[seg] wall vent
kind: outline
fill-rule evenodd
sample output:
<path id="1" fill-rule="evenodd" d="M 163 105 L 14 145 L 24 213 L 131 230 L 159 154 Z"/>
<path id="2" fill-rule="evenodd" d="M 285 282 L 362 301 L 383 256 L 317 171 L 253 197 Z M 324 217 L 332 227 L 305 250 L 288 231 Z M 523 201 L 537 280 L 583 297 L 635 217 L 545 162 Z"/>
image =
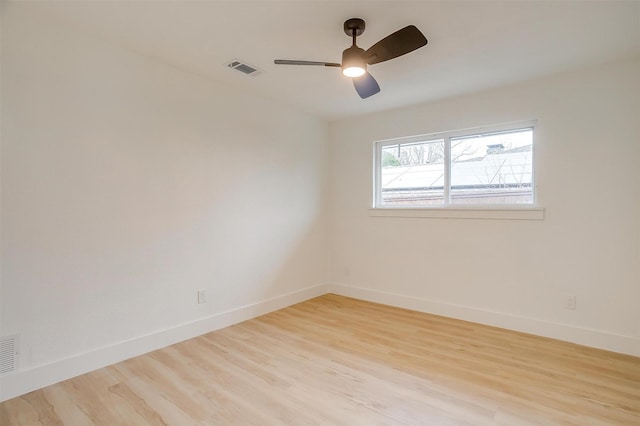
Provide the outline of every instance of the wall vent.
<path id="1" fill-rule="evenodd" d="M 0 337 L 0 375 L 1 375 L 17 371 L 18 365 L 18 337 L 15 336 Z"/>
<path id="2" fill-rule="evenodd" d="M 255 67 L 237 59 L 235 59 L 227 63 L 227 67 L 231 69 L 235 70 L 244 74 L 254 76 L 262 72 L 256 67 Z"/>

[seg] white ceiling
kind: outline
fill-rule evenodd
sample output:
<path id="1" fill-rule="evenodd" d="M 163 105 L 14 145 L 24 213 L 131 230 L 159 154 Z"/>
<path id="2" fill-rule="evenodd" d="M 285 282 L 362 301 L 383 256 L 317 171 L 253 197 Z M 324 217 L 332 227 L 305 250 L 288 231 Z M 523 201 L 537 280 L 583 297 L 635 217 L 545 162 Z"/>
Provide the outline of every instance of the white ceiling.
<path id="1" fill-rule="evenodd" d="M 141 53 L 207 76 L 218 81 L 291 105 L 330 120 L 449 97 L 633 56 L 640 55 L 640 1 L 529 1 L 427 1 L 423 2 L 385 1 L 293 1 L 254 1 L 141 1 L 41 2 L 30 4 L 48 18 L 64 22 Z M 368 26 L 357 43 L 365 49 L 386 35 L 409 24 L 417 25 L 430 41 L 427 46 L 395 60 L 371 66 L 369 70 L 381 84 L 382 92 L 366 100 L 359 99 L 348 79 L 341 76 L 338 68 L 280 66 L 272 64 L 275 58 L 340 62 L 341 51 L 351 44 L 342 29 L 343 21 L 351 17 L 364 18 Z M 225 64 L 236 57 L 263 70 L 261 75 L 249 77 L 226 68 Z"/>

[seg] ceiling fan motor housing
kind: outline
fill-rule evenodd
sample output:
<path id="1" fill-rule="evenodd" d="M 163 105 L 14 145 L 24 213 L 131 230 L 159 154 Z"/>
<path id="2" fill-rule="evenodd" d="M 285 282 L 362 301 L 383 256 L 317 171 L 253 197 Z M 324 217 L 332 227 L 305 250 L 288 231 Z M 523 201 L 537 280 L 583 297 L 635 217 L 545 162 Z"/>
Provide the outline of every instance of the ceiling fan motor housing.
<path id="1" fill-rule="evenodd" d="M 352 68 L 358 68 L 362 69 L 366 72 L 367 65 L 363 58 L 364 49 L 354 45 L 348 48 L 343 51 L 342 60 L 342 67 L 343 71 Z"/>

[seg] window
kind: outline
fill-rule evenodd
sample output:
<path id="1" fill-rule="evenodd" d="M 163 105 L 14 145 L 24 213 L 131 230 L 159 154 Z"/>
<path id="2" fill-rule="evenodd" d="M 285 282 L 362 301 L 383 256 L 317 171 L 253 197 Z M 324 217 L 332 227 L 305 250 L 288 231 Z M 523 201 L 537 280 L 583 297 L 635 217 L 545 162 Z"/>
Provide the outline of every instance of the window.
<path id="1" fill-rule="evenodd" d="M 522 123 L 514 125 L 468 130 L 375 142 L 375 182 L 374 207 L 411 208 L 416 207 L 503 206 L 523 205 L 532 206 L 534 202 L 533 123 Z"/>

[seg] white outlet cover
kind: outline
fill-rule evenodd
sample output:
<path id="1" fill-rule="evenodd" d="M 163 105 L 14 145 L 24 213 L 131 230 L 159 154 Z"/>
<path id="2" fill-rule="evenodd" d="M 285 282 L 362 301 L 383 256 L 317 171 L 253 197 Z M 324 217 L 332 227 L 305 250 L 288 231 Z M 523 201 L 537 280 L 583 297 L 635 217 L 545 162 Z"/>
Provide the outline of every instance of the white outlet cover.
<path id="1" fill-rule="evenodd" d="M 575 310 L 576 308 L 576 296 L 570 295 L 569 295 L 565 297 L 564 306 L 565 309 L 571 310 Z"/>

